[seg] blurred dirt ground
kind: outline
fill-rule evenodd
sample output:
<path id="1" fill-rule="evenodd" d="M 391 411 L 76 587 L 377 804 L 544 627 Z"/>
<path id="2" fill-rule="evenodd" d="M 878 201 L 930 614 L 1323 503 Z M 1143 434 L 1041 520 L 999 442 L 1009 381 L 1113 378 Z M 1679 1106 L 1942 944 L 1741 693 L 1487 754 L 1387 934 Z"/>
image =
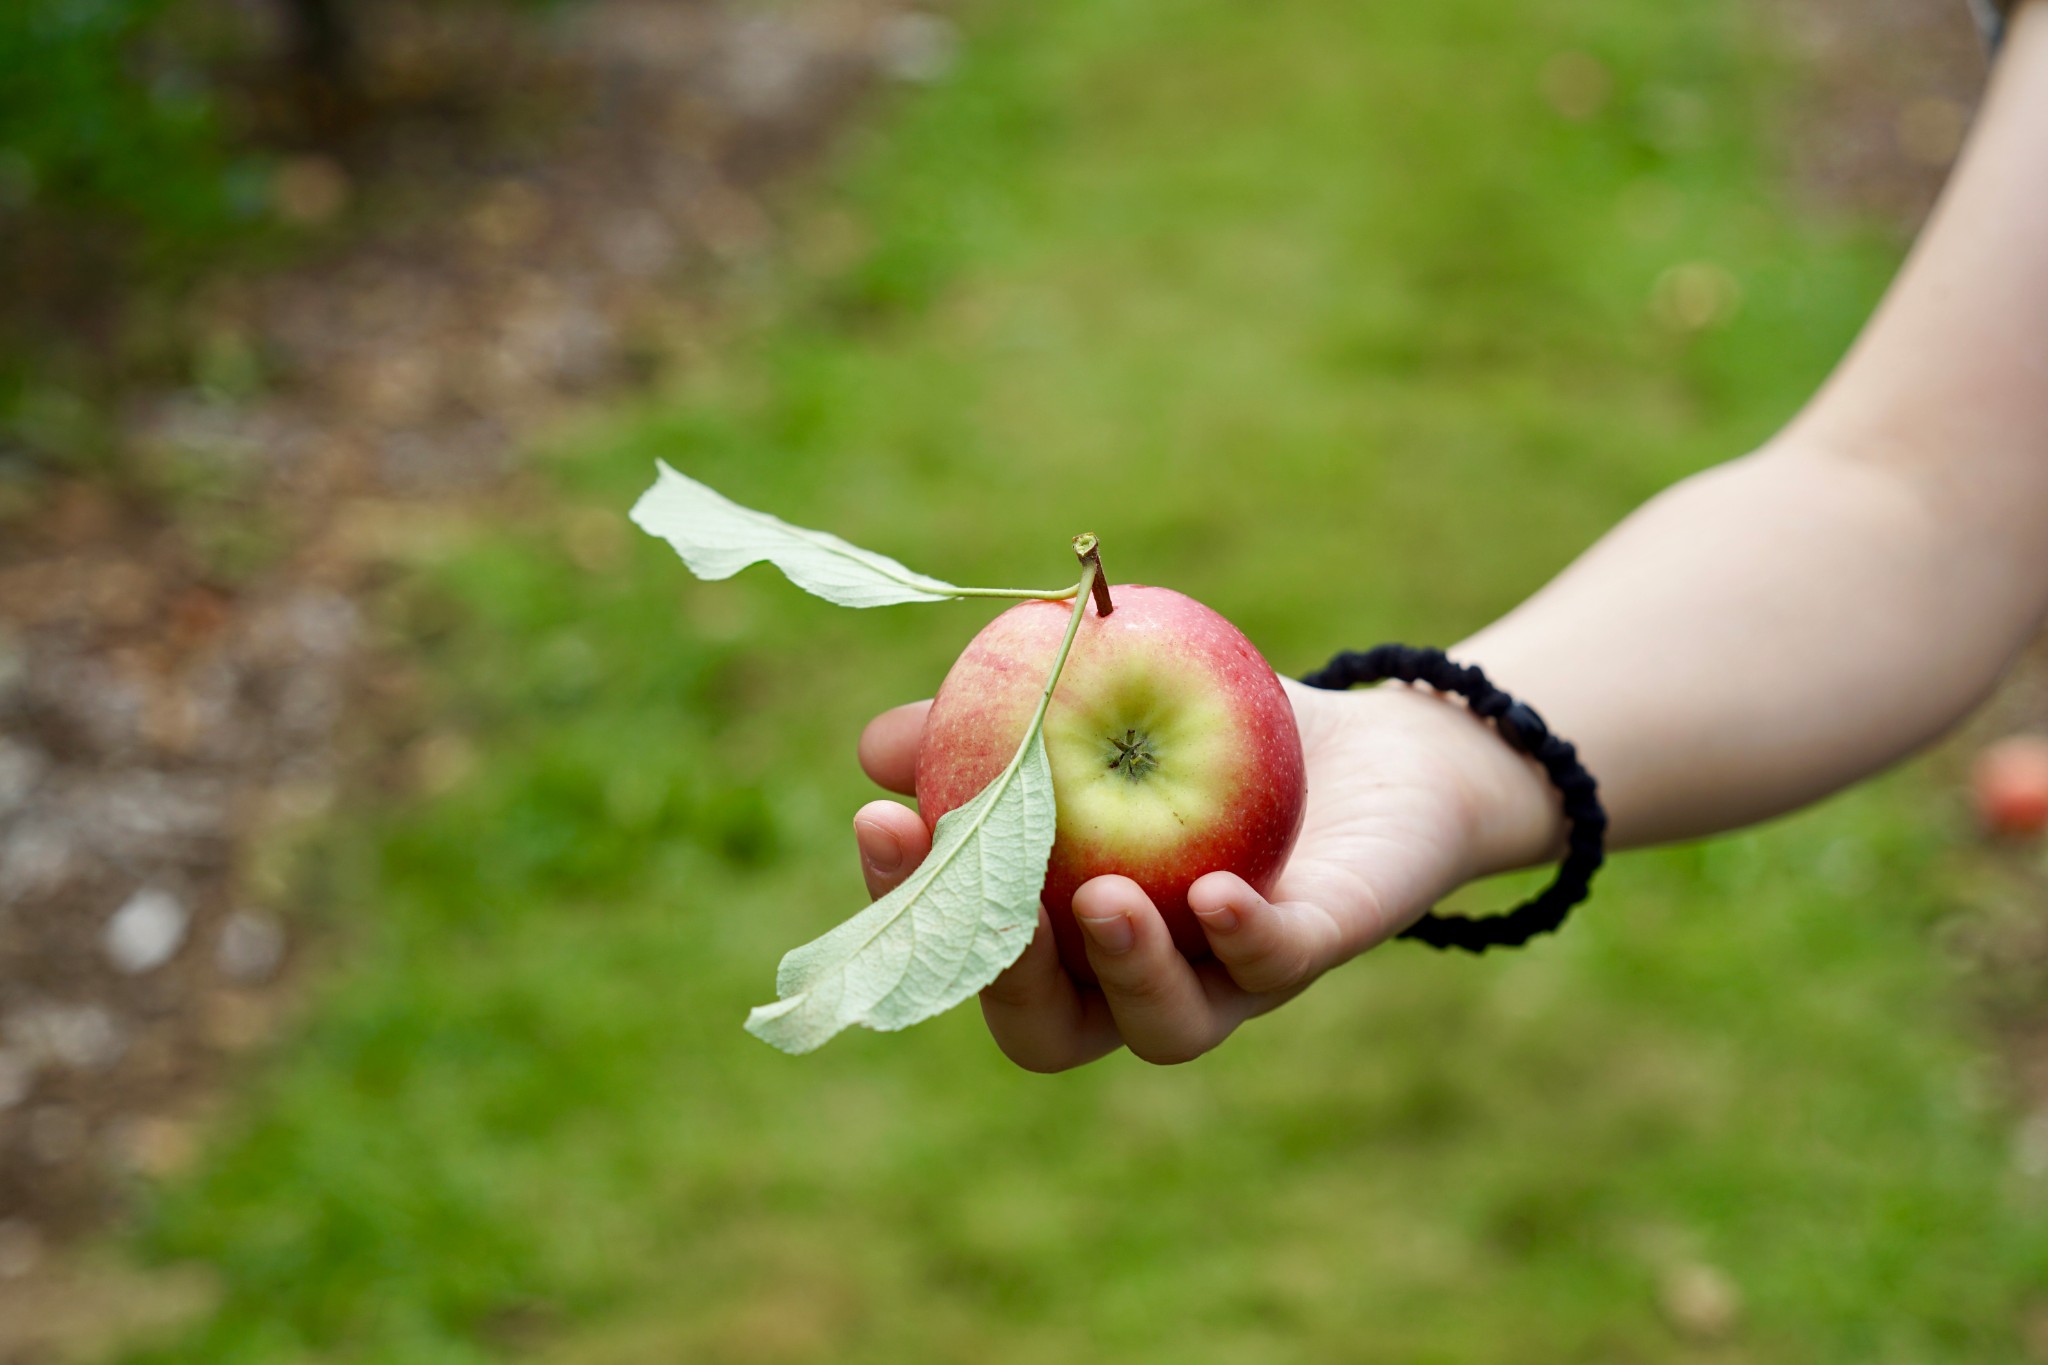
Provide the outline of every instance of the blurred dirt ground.
<path id="1" fill-rule="evenodd" d="M 1892 225 L 1905 240 L 1926 216 L 1962 142 L 1986 78 L 1986 53 L 1965 5 L 1944 0 L 1765 0 L 1765 11 L 1782 28 L 1812 84 L 1788 131 L 1786 171 L 1796 191 L 1824 209 L 1851 209 Z"/>
<path id="2" fill-rule="evenodd" d="M 314 260 L 267 273 L 222 273 L 193 291 L 181 324 L 204 340 L 191 382 L 127 393 L 119 416 L 125 463 L 139 485 L 75 479 L 0 509 L 0 1362 L 69 1357 L 129 1310 L 140 1319 L 204 1302 L 203 1285 L 141 1293 L 124 1277 L 55 1250 L 119 1214 L 128 1173 L 170 1173 L 190 1160 L 207 1094 L 236 1054 L 265 1040 L 288 1005 L 308 926 L 293 910 L 281 868 L 294 831 L 328 811 L 363 771 L 432 787 L 463 755 L 427 737 L 393 754 L 351 737 L 366 706 L 401 712 L 410 687 L 404 660 L 377 656 L 359 604 L 409 547 L 500 489 L 522 444 L 556 415 L 687 366 L 694 334 L 726 282 L 774 244 L 773 186 L 815 157 L 878 85 L 941 76 L 953 43 L 947 19 L 886 0 L 812 0 L 779 7 L 596 0 L 545 22 L 461 11 L 373 26 L 365 82 L 396 114 L 362 127 L 342 149 L 292 158 L 274 182 L 275 213 L 329 231 L 333 245 Z M 1954 0 L 1767 0 L 1817 81 L 1793 116 L 1786 174 L 1822 211 L 1876 212 L 1910 236 L 1959 145 L 1985 69 L 1974 31 Z M 2048 947 L 2021 916 L 1982 914 L 1956 948 L 1980 960 L 2028 1090 L 2048 1101 L 2040 972 Z M 2038 860 L 1993 852 L 1983 870 L 1986 904 L 2038 904 Z M 2048 720 L 2048 694 L 2034 666 L 1981 725 L 1995 730 Z M 594 554 L 619 526 L 591 526 Z"/>
<path id="3" fill-rule="evenodd" d="M 544 20 L 512 10 L 388 8 L 361 60 L 369 114 L 336 151 L 288 159 L 274 182 L 278 215 L 330 231 L 336 244 L 311 261 L 266 273 L 222 273 L 198 286 L 178 322 L 201 342 L 193 382 L 124 394 L 119 477 L 44 484 L 0 514 L 0 1360 L 37 1359 L 80 1327 L 103 1331 L 105 1311 L 57 1311 L 70 1278 L 114 1288 L 97 1298 L 151 1315 L 157 1298 L 46 1254 L 119 1213 L 127 1174 L 173 1172 L 193 1156 L 195 1121 L 226 1061 L 272 1033 L 305 932 L 276 869 L 295 830 L 329 810 L 351 772 L 432 785 L 461 757 L 432 742 L 351 763 L 345 721 L 375 697 L 403 710 L 405 663 L 373 657 L 357 602 L 389 564 L 502 484 L 515 452 L 566 405 L 620 392 L 673 365 L 722 280 L 762 254 L 774 229 L 762 195 L 817 154 L 856 102 L 878 83 L 935 77 L 951 52 L 947 21 L 880 0 L 814 0 L 779 8 L 594 0 Z"/>

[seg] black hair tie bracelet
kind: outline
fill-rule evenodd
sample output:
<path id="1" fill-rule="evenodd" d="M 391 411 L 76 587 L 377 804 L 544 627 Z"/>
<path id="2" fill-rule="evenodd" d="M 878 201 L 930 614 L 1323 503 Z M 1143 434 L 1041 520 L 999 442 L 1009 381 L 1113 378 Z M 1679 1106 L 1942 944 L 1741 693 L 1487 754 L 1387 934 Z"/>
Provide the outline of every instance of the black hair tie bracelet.
<path id="1" fill-rule="evenodd" d="M 1481 917 L 1427 913 L 1399 934 L 1439 949 L 1457 948 L 1476 954 L 1497 946 L 1520 946 L 1538 934 L 1556 931 L 1574 906 L 1588 897 L 1591 878 L 1603 863 L 1607 816 L 1598 799 L 1596 782 L 1578 760 L 1574 746 L 1552 734 L 1536 711 L 1493 685 L 1479 668 L 1455 664 L 1441 650 L 1383 643 L 1367 651 L 1340 651 L 1326 666 L 1300 679 L 1307 685 L 1332 691 L 1393 679 L 1406 683 L 1422 682 L 1439 691 L 1463 696 L 1473 714 L 1492 722 L 1509 746 L 1539 762 L 1563 798 L 1563 812 L 1569 822 L 1568 851 L 1554 879 L 1542 892 L 1505 914 Z"/>

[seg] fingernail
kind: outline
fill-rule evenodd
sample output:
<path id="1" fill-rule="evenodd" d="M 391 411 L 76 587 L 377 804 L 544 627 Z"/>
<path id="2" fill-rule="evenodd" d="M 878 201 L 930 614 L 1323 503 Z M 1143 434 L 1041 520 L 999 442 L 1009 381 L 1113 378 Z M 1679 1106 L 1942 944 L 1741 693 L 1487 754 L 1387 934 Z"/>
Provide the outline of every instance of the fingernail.
<path id="1" fill-rule="evenodd" d="M 892 834 L 875 824 L 865 823 L 860 826 L 863 854 L 870 868 L 879 875 L 887 876 L 897 871 L 903 860 L 902 847 Z"/>
<path id="2" fill-rule="evenodd" d="M 1098 918 L 1078 915 L 1077 919 L 1099 948 L 1112 955 L 1119 955 L 1129 950 L 1134 940 L 1134 929 L 1128 917 L 1118 914 Z"/>
<path id="3" fill-rule="evenodd" d="M 1230 932 L 1238 926 L 1240 918 L 1235 907 L 1226 902 L 1212 909 L 1195 911 L 1198 918 L 1206 928 L 1220 932 Z"/>

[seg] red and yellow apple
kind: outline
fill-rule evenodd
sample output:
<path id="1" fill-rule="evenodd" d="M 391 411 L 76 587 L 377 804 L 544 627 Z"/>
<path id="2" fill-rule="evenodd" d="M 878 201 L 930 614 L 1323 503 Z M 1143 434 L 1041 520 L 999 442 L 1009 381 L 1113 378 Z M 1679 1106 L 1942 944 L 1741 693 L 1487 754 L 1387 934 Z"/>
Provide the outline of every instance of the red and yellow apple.
<path id="1" fill-rule="evenodd" d="M 1181 593 L 1158 587 L 1117 585 L 1106 618 L 1090 603 L 1046 714 L 1044 740 L 1054 785 L 1058 821 L 1042 896 L 1068 970 L 1093 980 L 1070 907 L 1075 889 L 1092 877 L 1116 872 L 1137 881 L 1157 905 L 1183 954 L 1205 954 L 1207 943 L 1186 901 L 1191 883 L 1213 870 L 1234 872 L 1265 893 L 1284 864 L 1300 829 L 1306 798 L 1304 758 L 1291 704 L 1275 673 L 1249 641 L 1224 617 Z M 950 670 L 927 717 L 916 770 L 916 795 L 927 826 L 972 798 L 1003 771 L 1023 738 L 1068 625 L 1072 603 L 1040 600 L 1010 608 L 975 636 Z"/>
<path id="2" fill-rule="evenodd" d="M 2034 837 L 2048 830 L 2048 737 L 2016 734 L 1989 745 L 1979 755 L 1972 769 L 1972 796 L 1980 824 L 1988 833 L 2008 837 Z"/>

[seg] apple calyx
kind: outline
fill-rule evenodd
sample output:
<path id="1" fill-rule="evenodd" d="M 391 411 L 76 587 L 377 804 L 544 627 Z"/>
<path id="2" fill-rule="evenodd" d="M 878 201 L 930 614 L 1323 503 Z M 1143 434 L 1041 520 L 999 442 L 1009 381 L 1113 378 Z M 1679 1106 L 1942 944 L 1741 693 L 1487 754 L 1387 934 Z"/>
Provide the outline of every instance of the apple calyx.
<path id="1" fill-rule="evenodd" d="M 1056 794 L 1056 834 L 1039 892 L 1065 969 L 1079 982 L 1094 980 L 1082 928 L 1071 912 L 1073 896 L 1087 882 L 1106 873 L 1128 877 L 1148 894 L 1182 954 L 1197 959 L 1209 953 L 1207 936 L 1186 898 L 1192 884 L 1210 872 L 1230 871 L 1264 894 L 1272 887 L 1298 835 L 1306 803 L 1306 775 L 1297 722 L 1287 690 L 1242 632 L 1205 605 L 1170 589 L 1123 583 L 1113 617 L 1097 617 L 1091 579 L 1064 612 L 1043 603 L 1020 603 L 993 619 L 961 653 L 938 691 L 921 736 L 915 789 L 928 830 L 967 805 L 1002 772 L 1017 736 L 1039 725 Z M 1078 604 L 1085 616 L 1049 705 L 1041 712 L 1045 674 L 1065 643 Z"/>
<path id="2" fill-rule="evenodd" d="M 1100 558 L 1098 537 L 1093 533 L 1083 533 L 1074 537 L 1072 543 L 1075 554 L 1085 569 L 1093 566 L 1092 589 L 1098 617 L 1108 617 L 1114 610 L 1106 575 L 1103 571 Z"/>
<path id="3" fill-rule="evenodd" d="M 1120 771 L 1129 780 L 1135 782 L 1142 780 L 1145 775 L 1160 765 L 1152 749 L 1150 737 L 1130 728 L 1122 740 L 1109 735 L 1109 743 L 1116 752 L 1108 761 L 1108 768 Z"/>

